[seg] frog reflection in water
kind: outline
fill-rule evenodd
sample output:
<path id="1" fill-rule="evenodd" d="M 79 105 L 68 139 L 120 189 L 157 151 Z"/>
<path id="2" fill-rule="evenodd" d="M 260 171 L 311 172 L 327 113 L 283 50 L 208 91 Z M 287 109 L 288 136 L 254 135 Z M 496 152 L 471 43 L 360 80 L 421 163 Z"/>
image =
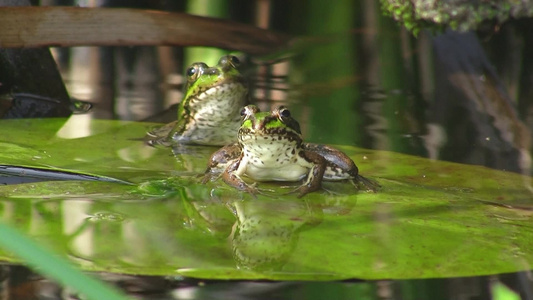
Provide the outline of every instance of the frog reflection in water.
<path id="1" fill-rule="evenodd" d="M 240 125 L 240 109 L 248 103 L 248 89 L 245 79 L 237 69 L 240 62 L 235 56 L 227 55 L 220 58 L 217 66 L 211 67 L 201 62 L 192 64 L 186 71 L 187 81 L 185 96 L 179 105 L 177 121 L 167 124 L 148 133 L 149 144 L 161 144 L 165 145 L 182 144 L 214 145 L 221 146 L 236 141 L 236 133 Z"/>
<path id="2" fill-rule="evenodd" d="M 304 180 L 303 184 L 295 190 L 301 197 L 306 194 L 320 189 L 322 180 L 329 180 L 333 181 L 348 180 L 365 185 L 367 189 L 375 191 L 378 185 L 358 174 L 358 169 L 354 162 L 344 153 L 330 146 L 315 144 L 303 143 L 299 123 L 291 117 L 290 111 L 286 108 L 281 106 L 269 112 L 260 112 L 255 105 L 248 105 L 241 110 L 242 120 L 241 126 L 238 132 L 238 142 L 221 148 L 211 156 L 204 178 L 204 183 L 220 174 L 226 183 L 238 189 L 254 194 L 259 191 L 255 184 L 247 184 L 240 176 L 245 175 L 255 181 L 295 181 Z"/>

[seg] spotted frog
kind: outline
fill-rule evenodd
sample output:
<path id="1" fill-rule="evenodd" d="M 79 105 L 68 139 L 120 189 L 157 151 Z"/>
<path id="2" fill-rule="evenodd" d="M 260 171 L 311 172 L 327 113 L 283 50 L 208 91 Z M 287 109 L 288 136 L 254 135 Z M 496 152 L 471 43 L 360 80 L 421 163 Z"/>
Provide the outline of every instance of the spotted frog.
<path id="1" fill-rule="evenodd" d="M 149 144 L 163 144 L 167 145 L 178 144 L 216 145 L 221 146 L 236 141 L 236 134 L 240 125 L 240 109 L 248 103 L 248 87 L 246 81 L 237 68 L 240 63 L 236 56 L 227 55 L 221 57 L 216 66 L 210 67 L 202 62 L 192 64 L 186 71 L 187 82 L 185 96 L 179 105 L 177 121 L 167 124 L 148 133 Z"/>
<path id="2" fill-rule="evenodd" d="M 330 146 L 303 142 L 299 124 L 291 115 L 290 111 L 286 107 L 281 106 L 269 112 L 262 112 L 254 105 L 248 105 L 241 110 L 242 120 L 241 125 L 238 131 L 238 142 L 226 146 L 215 152 L 211 157 L 203 179 L 204 183 L 221 175 L 223 180 L 228 184 L 240 190 L 254 194 L 259 191 L 255 184 L 249 184 L 242 179 L 243 174 L 255 182 L 266 181 L 298 181 L 303 180 L 303 184 L 295 190 L 300 198 L 310 192 L 319 190 L 323 180 L 335 181 L 349 180 L 355 184 L 361 183 L 369 190 L 376 191 L 378 184 L 371 181 L 358 174 L 358 169 L 354 162 L 344 153 Z"/>

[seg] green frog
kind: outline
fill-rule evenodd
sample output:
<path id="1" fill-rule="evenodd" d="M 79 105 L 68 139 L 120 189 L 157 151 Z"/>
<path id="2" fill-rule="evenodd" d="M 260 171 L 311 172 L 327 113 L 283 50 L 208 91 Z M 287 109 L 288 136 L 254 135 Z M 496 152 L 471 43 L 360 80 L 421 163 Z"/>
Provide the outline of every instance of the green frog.
<path id="1" fill-rule="evenodd" d="M 244 78 L 237 69 L 240 63 L 237 57 L 231 55 L 221 56 L 217 66 L 211 67 L 202 62 L 192 64 L 186 71 L 187 80 L 186 91 L 183 99 L 179 104 L 177 121 L 167 124 L 148 133 L 150 144 L 162 144 L 166 145 L 177 144 L 190 144 L 222 146 L 236 141 L 236 133 L 240 125 L 240 109 L 248 103 L 248 87 Z"/>
<path id="2" fill-rule="evenodd" d="M 254 105 L 248 105 L 241 110 L 242 119 L 238 132 L 238 142 L 226 146 L 212 154 L 203 181 L 204 183 L 221 175 L 223 180 L 228 184 L 240 190 L 254 194 L 259 191 L 255 184 L 249 184 L 242 179 L 243 174 L 254 181 L 298 181 L 303 180 L 303 184 L 294 191 L 301 197 L 310 192 L 320 190 L 322 180 L 336 181 L 349 180 L 355 184 L 363 184 L 370 190 L 375 191 L 379 185 L 358 174 L 358 169 L 354 162 L 344 153 L 330 146 L 303 142 L 299 124 L 291 115 L 290 111 L 286 107 L 281 106 L 269 112 L 262 112 Z"/>

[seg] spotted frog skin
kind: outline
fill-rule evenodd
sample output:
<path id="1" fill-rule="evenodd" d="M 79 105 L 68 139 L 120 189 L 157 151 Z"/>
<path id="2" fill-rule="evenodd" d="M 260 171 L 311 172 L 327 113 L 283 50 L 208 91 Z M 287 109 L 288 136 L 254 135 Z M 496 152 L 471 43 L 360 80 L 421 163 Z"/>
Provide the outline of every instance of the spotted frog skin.
<path id="1" fill-rule="evenodd" d="M 223 180 L 228 184 L 240 190 L 255 194 L 258 190 L 255 184 L 248 184 L 242 178 L 243 174 L 255 182 L 262 181 L 298 181 L 303 180 L 303 184 L 295 190 L 301 197 L 310 192 L 320 190 L 322 180 L 338 181 L 343 180 L 349 180 L 355 183 L 362 183 L 370 190 L 376 191 L 377 184 L 359 175 L 357 166 L 347 155 L 336 149 L 326 145 L 303 143 L 299 123 L 291 117 L 290 111 L 286 108 L 281 106 L 269 112 L 260 112 L 255 105 L 248 105 L 241 111 L 242 119 L 241 127 L 238 131 L 238 142 L 223 147 L 211 156 L 204 178 L 204 183 L 221 175 Z"/>
<path id="2" fill-rule="evenodd" d="M 240 109 L 248 103 L 248 88 L 245 79 L 237 69 L 239 61 L 235 56 L 227 55 L 220 58 L 217 66 L 211 67 L 201 62 L 192 64 L 186 71 L 187 83 L 185 96 L 179 105 L 177 121 L 165 125 L 148 133 L 150 144 L 162 144 L 166 145 L 181 144 L 216 145 L 221 146 L 236 141 L 236 133 L 240 126 Z"/>

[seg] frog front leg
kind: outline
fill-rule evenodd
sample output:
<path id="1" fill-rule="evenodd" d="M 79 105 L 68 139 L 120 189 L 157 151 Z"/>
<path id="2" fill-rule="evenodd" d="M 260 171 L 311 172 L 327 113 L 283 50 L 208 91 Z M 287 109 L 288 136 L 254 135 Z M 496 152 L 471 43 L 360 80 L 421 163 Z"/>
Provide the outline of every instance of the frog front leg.
<path id="1" fill-rule="evenodd" d="M 166 146 L 170 146 L 172 141 L 171 139 L 168 139 L 168 136 L 175 126 L 177 122 L 178 121 L 175 121 L 164 125 L 156 127 L 147 132 L 145 139 L 146 143 L 151 146 L 161 145 Z"/>
<path id="2" fill-rule="evenodd" d="M 231 162 L 226 168 L 222 175 L 222 178 L 225 183 L 239 190 L 247 192 L 254 195 L 259 191 L 254 185 L 250 185 L 245 182 L 240 176 L 245 172 L 248 161 L 246 155 L 241 155 L 241 157 Z"/>
<path id="3" fill-rule="evenodd" d="M 327 163 L 324 157 L 323 157 L 317 153 L 310 151 L 300 151 L 300 156 L 312 165 L 305 181 L 301 186 L 297 188 L 298 193 L 298 198 L 302 197 L 306 194 L 321 189 L 321 185 L 326 168 Z"/>
<path id="4" fill-rule="evenodd" d="M 227 145 L 218 150 L 211 155 L 206 171 L 204 173 L 204 177 L 202 181 L 204 184 L 211 180 L 216 179 L 223 173 L 232 162 L 240 158 L 242 151 L 238 143 L 232 143 L 234 144 Z"/>

